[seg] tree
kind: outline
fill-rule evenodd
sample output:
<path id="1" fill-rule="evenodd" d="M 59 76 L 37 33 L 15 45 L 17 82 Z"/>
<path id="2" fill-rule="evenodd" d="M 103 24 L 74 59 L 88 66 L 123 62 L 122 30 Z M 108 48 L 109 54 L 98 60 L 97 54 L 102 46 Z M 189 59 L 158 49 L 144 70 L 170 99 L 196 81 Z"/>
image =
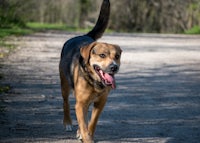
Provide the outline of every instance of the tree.
<path id="1" fill-rule="evenodd" d="M 183 32 L 183 31 L 192 27 L 195 25 L 200 25 L 200 5 L 198 0 L 175 0 L 177 1 L 171 0 L 166 0 L 168 1 L 160 0 L 127 0 L 119 1 L 111 0 L 111 1 L 114 5 L 111 14 L 111 28 L 113 29 L 117 29 L 118 31 L 135 32 L 149 32 L 178 33 Z"/>
<path id="2" fill-rule="evenodd" d="M 180 33 L 186 30 L 191 28 L 196 25 L 200 25 L 200 5 L 199 0 L 134 0 L 111 0 L 111 5 L 110 28 L 117 31 L 130 32 L 150 32 L 173 33 Z M 43 0 L 39 1 L 35 0 L 0 0 L 0 27 L 8 27 L 13 25 L 26 25 L 23 23 L 29 22 L 52 23 L 63 23 L 69 26 L 76 27 L 86 28 L 94 25 L 98 17 L 100 7 L 102 0 Z"/>
<path id="3" fill-rule="evenodd" d="M 22 18 L 19 14 L 19 11 L 16 10 L 16 7 L 21 4 L 19 2 L 11 1 L 4 0 L 0 0 L 0 28 L 9 28 L 15 26 L 25 26 L 25 23 Z M 23 0 L 22 1 L 23 3 Z"/>

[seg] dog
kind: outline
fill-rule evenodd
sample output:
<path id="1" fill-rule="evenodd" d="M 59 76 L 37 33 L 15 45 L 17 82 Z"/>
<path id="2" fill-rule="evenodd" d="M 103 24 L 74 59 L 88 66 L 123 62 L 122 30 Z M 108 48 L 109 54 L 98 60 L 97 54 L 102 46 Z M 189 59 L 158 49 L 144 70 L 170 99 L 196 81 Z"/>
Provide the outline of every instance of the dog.
<path id="1" fill-rule="evenodd" d="M 115 74 L 119 71 L 120 63 L 120 59 L 122 51 L 120 47 L 116 45 L 105 43 L 95 41 L 100 38 L 103 34 L 108 24 L 110 11 L 110 4 L 109 0 L 103 0 L 100 12 L 99 17 L 96 24 L 92 30 L 86 34 L 81 36 L 75 37 L 65 42 L 61 54 L 59 68 L 61 85 L 61 89 L 63 100 L 64 117 L 63 122 L 66 128 L 66 131 L 72 131 L 72 121 L 70 115 L 70 106 L 68 98 L 71 90 L 73 90 L 73 93 L 76 99 L 75 110 L 78 123 L 77 138 L 81 139 L 85 143 L 90 143 L 94 142 L 94 134 L 98 119 L 103 109 L 107 99 L 110 90 L 116 88 L 115 78 Z M 88 109 L 91 104 L 93 104 L 93 107 L 90 122 L 88 123 L 87 117 Z"/>

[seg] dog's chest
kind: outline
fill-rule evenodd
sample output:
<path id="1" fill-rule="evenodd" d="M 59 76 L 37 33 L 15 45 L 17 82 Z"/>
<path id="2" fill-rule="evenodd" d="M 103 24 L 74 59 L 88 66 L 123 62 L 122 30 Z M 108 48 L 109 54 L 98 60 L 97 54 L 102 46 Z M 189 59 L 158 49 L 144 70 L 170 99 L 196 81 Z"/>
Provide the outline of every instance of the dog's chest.
<path id="1" fill-rule="evenodd" d="M 91 103 L 99 101 L 102 95 L 100 94 L 96 94 L 98 93 L 94 94 L 91 96 L 91 101 L 90 99 Z"/>

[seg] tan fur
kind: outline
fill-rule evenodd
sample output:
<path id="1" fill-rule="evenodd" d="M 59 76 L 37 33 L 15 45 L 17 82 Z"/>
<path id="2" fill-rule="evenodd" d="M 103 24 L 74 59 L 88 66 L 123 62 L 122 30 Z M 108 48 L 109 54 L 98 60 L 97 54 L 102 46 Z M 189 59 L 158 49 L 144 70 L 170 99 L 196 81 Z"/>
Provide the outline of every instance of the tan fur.
<path id="1" fill-rule="evenodd" d="M 110 12 L 110 0 L 103 0 L 101 7 L 100 13 L 96 24 L 92 30 L 85 35 L 79 36 L 72 38 L 65 42 L 62 49 L 60 62 L 59 66 L 61 85 L 62 95 L 64 102 L 63 101 L 64 117 L 63 122 L 66 127 L 67 132 L 72 130 L 72 121 L 70 116 L 70 112 L 69 99 L 70 90 L 73 89 L 73 93 L 76 99 L 76 105 L 75 105 L 77 121 L 78 121 L 79 128 L 77 132 L 77 137 L 85 143 L 93 143 L 94 134 L 98 119 L 104 107 L 109 93 L 111 89 L 116 87 L 116 84 L 114 75 L 118 72 L 120 64 L 120 56 L 122 51 L 119 46 L 105 43 L 96 42 L 103 34 L 108 24 Z M 88 123 L 87 115 L 88 109 L 91 104 L 93 105 L 92 113 L 91 118 Z"/>
<path id="2" fill-rule="evenodd" d="M 85 71 L 81 68 L 79 62 L 75 62 L 74 65 L 73 79 L 74 81 L 74 93 L 76 100 L 76 106 L 75 104 L 76 114 L 79 126 L 79 131 L 82 137 L 84 142 L 89 143 L 93 142 L 93 139 L 96 126 L 99 116 L 103 109 L 107 99 L 108 94 L 111 89 L 111 87 L 109 86 L 105 86 L 105 88 L 100 89 L 88 83 Z M 121 52 L 120 46 L 103 43 L 94 42 L 89 45 L 81 48 L 80 53 L 83 58 L 85 64 L 88 71 L 88 72 L 93 79 L 101 83 L 101 79 L 94 69 L 92 65 L 94 64 L 98 65 L 101 69 L 105 70 L 106 69 L 114 62 L 119 65 L 120 65 L 120 58 L 116 59 L 116 55 L 120 56 Z M 61 88 L 64 101 L 64 121 L 63 121 L 65 125 L 70 124 L 70 126 L 72 122 L 70 117 L 70 113 L 68 97 L 69 96 L 70 88 L 69 84 L 65 77 L 61 68 L 60 67 Z M 88 123 L 87 115 L 89 106 L 93 103 L 93 108 L 91 118 L 89 124 Z M 101 58 L 99 55 L 101 54 L 105 54 L 106 56 L 105 58 Z"/>

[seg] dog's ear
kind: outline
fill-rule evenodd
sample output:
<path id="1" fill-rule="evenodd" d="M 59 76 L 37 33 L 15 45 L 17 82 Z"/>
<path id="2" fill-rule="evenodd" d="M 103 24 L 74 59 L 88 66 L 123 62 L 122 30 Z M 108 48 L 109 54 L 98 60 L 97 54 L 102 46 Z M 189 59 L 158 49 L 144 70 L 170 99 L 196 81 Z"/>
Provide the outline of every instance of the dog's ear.
<path id="1" fill-rule="evenodd" d="M 97 42 L 94 42 L 90 44 L 81 48 L 80 51 L 80 53 L 85 62 L 85 64 L 89 63 L 90 55 L 91 52 L 94 47 L 96 46 Z"/>

